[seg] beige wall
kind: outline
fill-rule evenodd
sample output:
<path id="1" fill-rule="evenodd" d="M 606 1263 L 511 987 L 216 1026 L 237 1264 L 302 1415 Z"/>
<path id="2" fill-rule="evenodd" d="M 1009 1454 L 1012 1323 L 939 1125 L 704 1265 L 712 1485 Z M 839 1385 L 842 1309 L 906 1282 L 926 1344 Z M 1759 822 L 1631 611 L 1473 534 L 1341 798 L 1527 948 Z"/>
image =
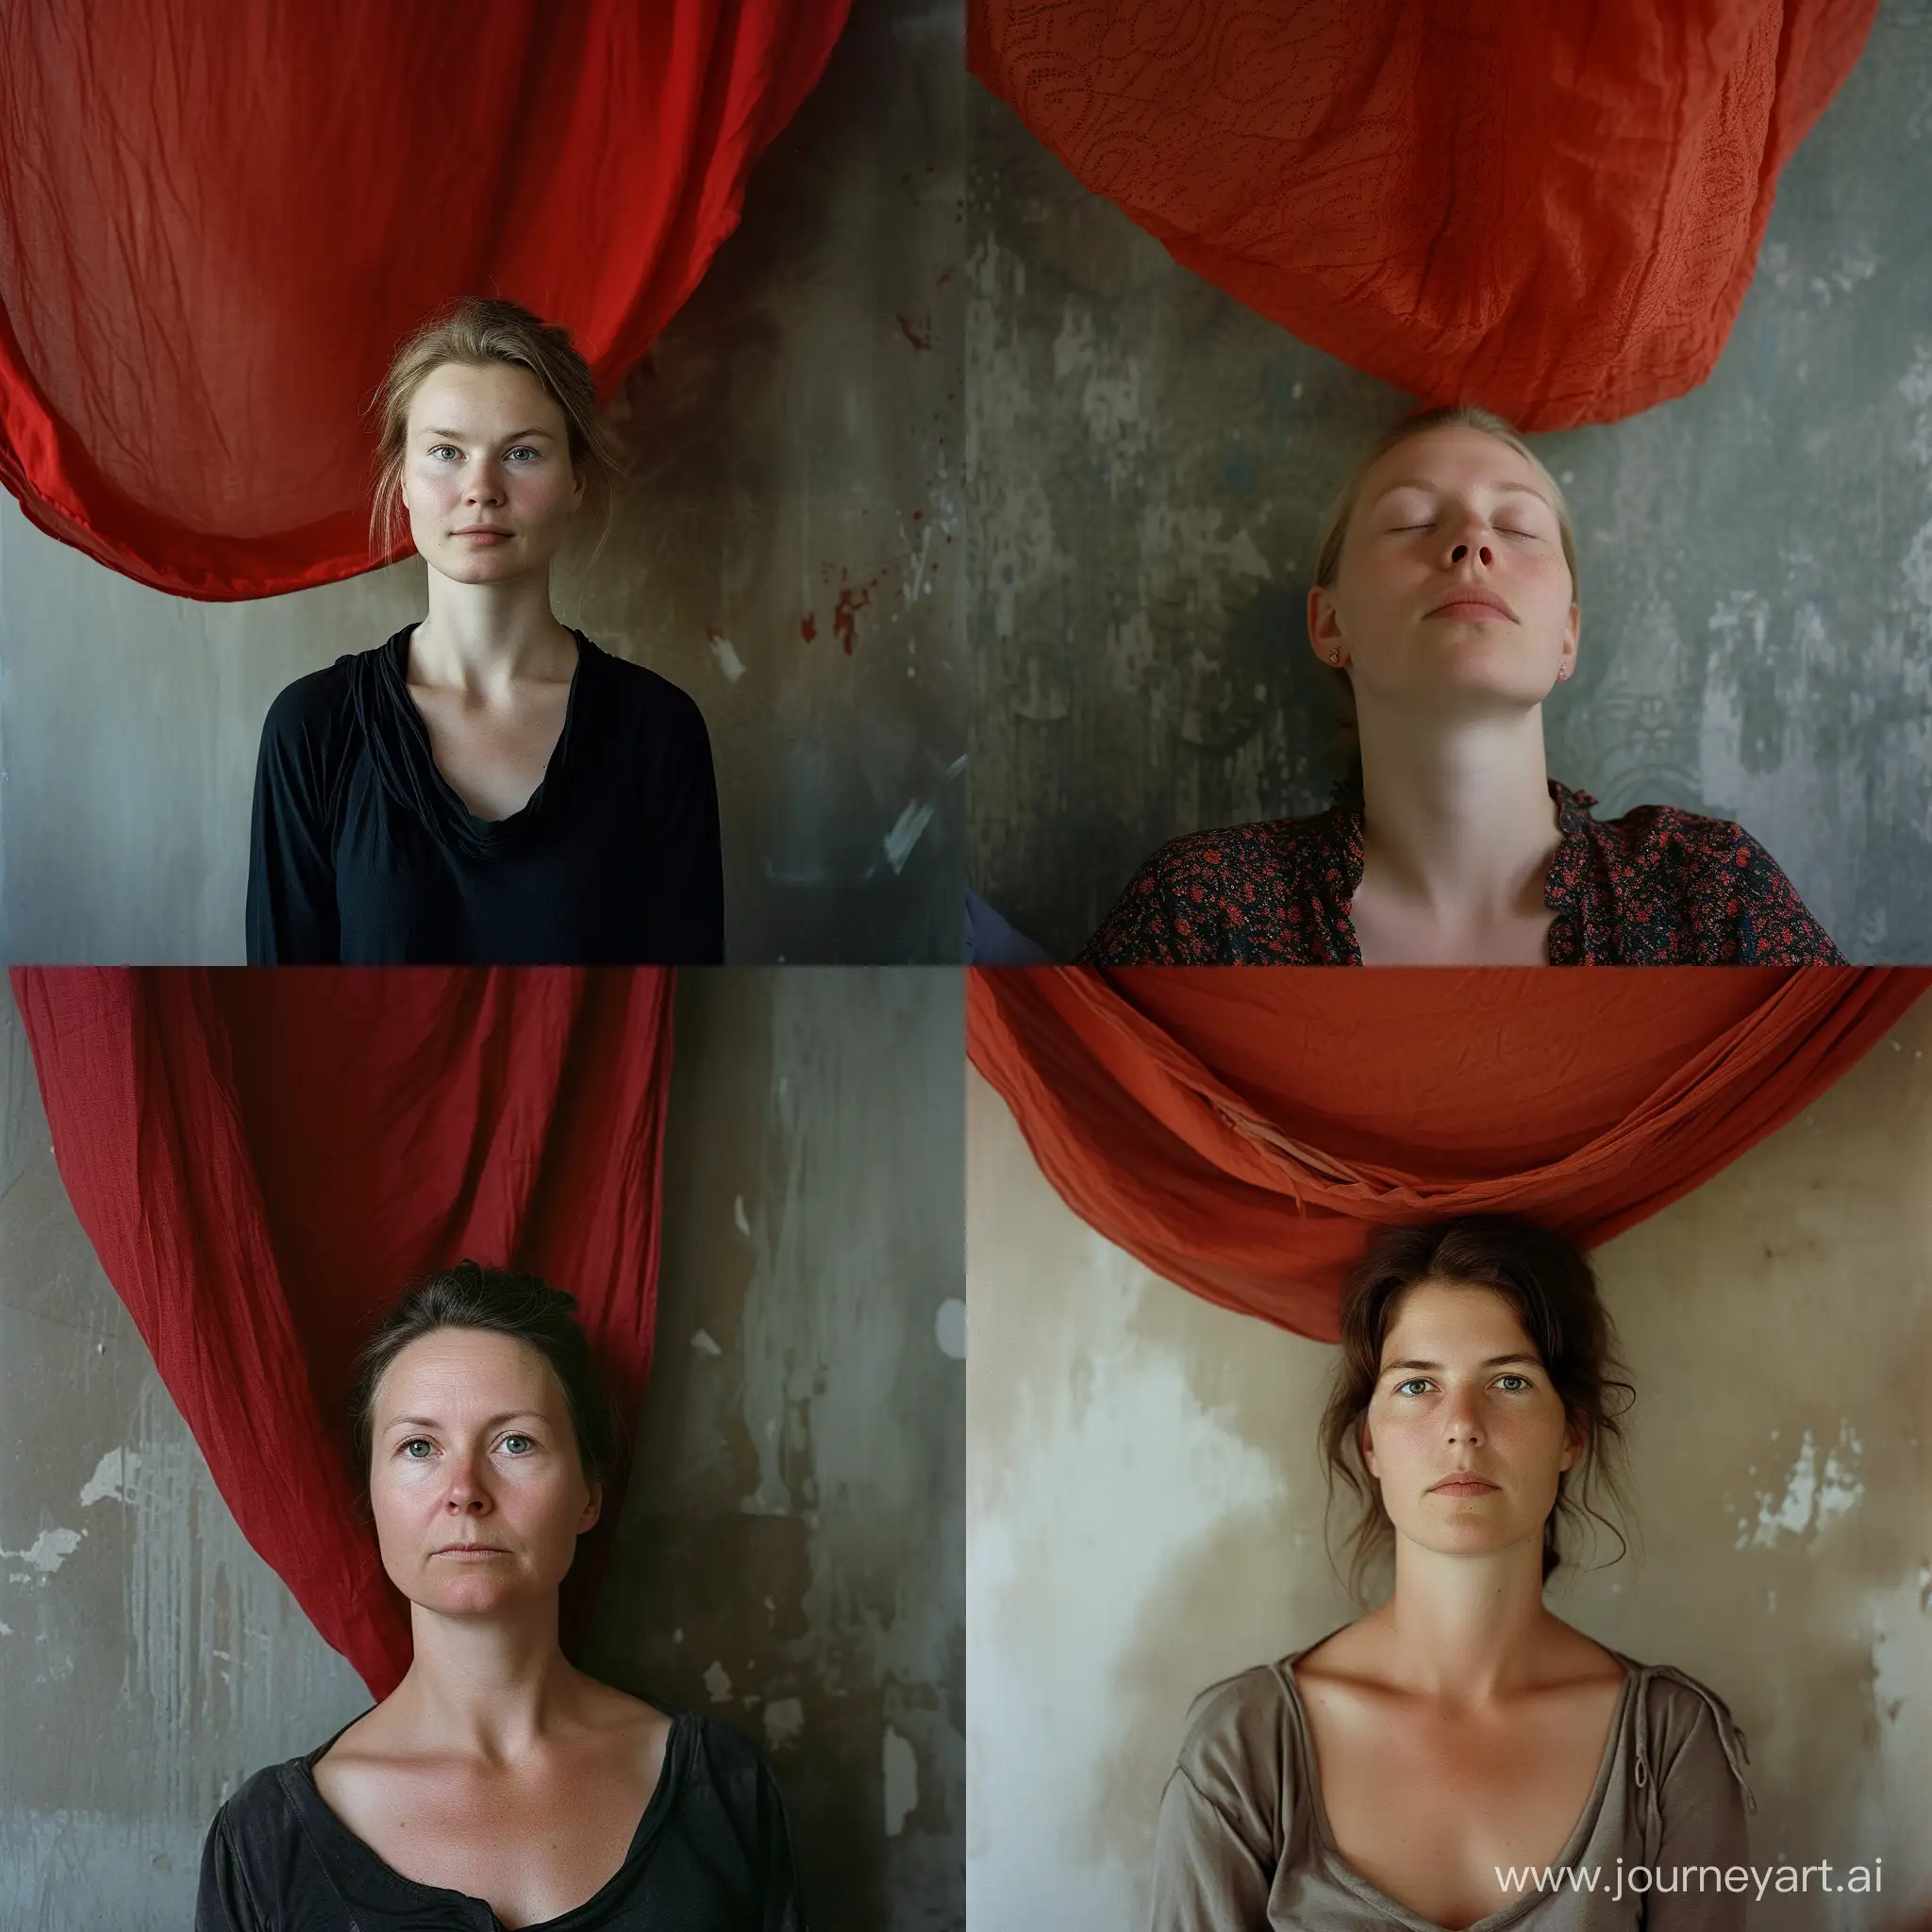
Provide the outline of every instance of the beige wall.
<path id="1" fill-rule="evenodd" d="M 1702 1189 L 1600 1251 L 1597 1259 L 1638 1388 L 1632 1458 L 1641 1556 L 1557 1590 L 1557 1610 L 1620 1651 L 1689 1670 L 1727 1698 L 1750 1742 L 1756 1861 L 1884 1860 L 1882 1895 L 1761 1908 L 1753 1929 L 1886 1927 L 1932 1896 L 1932 1850 L 1923 1825 L 1932 1770 L 1932 997 L 1809 1110 Z M 1211 1307 L 1151 1274 L 1075 1219 L 1042 1178 L 998 1095 L 973 1075 L 969 1094 L 968 1683 L 969 1919 L 975 1932 L 1119 1932 L 1145 1921 L 1153 1819 L 1190 1695 L 1217 1677 L 1310 1642 L 1353 1613 L 1324 1555 L 1314 1427 L 1334 1351 Z"/>

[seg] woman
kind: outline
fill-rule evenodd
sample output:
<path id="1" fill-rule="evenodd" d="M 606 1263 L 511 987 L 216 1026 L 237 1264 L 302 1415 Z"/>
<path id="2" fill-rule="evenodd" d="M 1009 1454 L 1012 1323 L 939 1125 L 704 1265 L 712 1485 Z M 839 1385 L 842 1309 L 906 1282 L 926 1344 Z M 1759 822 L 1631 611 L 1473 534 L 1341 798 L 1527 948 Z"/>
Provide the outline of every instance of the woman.
<path id="1" fill-rule="evenodd" d="M 379 392 L 378 475 L 371 535 L 378 555 L 391 547 L 399 513 L 427 567 L 428 614 L 381 645 L 299 679 L 277 697 L 264 726 L 255 792 L 246 921 L 249 963 L 707 963 L 723 959 L 724 908 L 716 790 L 706 726 L 692 699 L 658 674 L 608 654 L 552 614 L 550 567 L 575 518 L 592 496 L 607 504 L 612 463 L 595 414 L 591 373 L 564 332 L 508 301 L 468 300 L 425 326 L 400 348 Z"/>
<path id="2" fill-rule="evenodd" d="M 1614 1490 L 1620 1408 L 1628 1396 L 1589 1263 L 1566 1241 L 1524 1224 L 1482 1218 L 1383 1233 L 1351 1284 L 1341 1310 L 1341 1362 L 1323 1429 L 1328 1465 L 1362 1500 L 1355 1569 L 1392 1543 L 1393 1590 L 1383 1606 L 1307 1650 L 1214 1687 L 1196 1700 L 1160 1811 L 1156 1865 L 1156 1932 L 1354 1932 L 1362 1925 L 1534 1932 L 1717 1932 L 1743 1926 L 1744 1904 L 1721 1875 L 1746 1859 L 1741 1742 L 1723 1704 L 1690 1677 L 1613 1654 L 1550 1613 L 1541 1600 L 1570 1522 L 1597 1515 L 1592 1494 Z"/>
<path id="3" fill-rule="evenodd" d="M 596 1522 L 616 1433 L 570 1297 L 536 1280 L 464 1263 L 403 1296 L 363 1350 L 354 1401 L 355 1430 L 385 1570 L 410 1605 L 414 1662 L 396 1690 L 319 1749 L 254 1775 L 219 1811 L 204 1849 L 196 1932 L 466 1932 L 554 1924 L 564 1932 L 804 1932 L 783 1807 L 758 1753 L 716 1719 L 665 1712 L 588 1677 L 566 1661 L 558 1644 L 558 1590 L 580 1535 Z"/>
<path id="4" fill-rule="evenodd" d="M 1567 507 L 1557 484 L 1507 423 L 1477 408 L 1427 410 L 1398 425 L 1363 458 L 1324 523 L 1307 615 L 1313 650 L 1351 690 L 1360 750 L 1359 783 L 1343 785 L 1331 810 L 1310 819 L 1246 824 L 1172 840 L 1142 866 L 1081 955 L 1084 963 L 1807 963 L 1841 958 L 1768 853 L 1736 824 L 1650 806 L 1602 824 L 1591 817 L 1591 797 L 1548 779 L 1541 704 L 1576 665 L 1579 614 L 1574 544 Z"/>

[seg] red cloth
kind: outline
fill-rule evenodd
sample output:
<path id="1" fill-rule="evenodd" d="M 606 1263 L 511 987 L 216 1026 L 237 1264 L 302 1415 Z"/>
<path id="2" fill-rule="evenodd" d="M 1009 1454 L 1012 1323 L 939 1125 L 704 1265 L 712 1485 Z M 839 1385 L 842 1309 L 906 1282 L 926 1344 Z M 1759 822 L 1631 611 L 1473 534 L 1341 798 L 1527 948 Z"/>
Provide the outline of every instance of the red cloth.
<path id="1" fill-rule="evenodd" d="M 979 971 L 969 975 L 968 1040 L 971 1060 L 1006 1099 L 1044 1174 L 1076 1214 L 1149 1267 L 1208 1299 L 1319 1340 L 1335 1339 L 1340 1291 L 1374 1224 L 1402 1224 L 1481 1212 L 1518 1214 L 1593 1246 L 1695 1188 L 1804 1108 L 1864 1054 L 1932 983 L 1932 970 L 1807 967 L 1548 970 L 1141 968 L 1101 973 L 1068 968 Z"/>
<path id="2" fill-rule="evenodd" d="M 373 441 L 362 411 L 398 341 L 442 302 L 463 294 L 504 294 L 570 326 L 607 396 L 687 298 L 737 221 L 747 171 L 820 77 L 850 0 L 339 0 L 329 7 L 208 5 L 208 0 L 101 0 L 54 7 L 0 0 L 0 478 L 42 528 L 144 583 L 199 598 L 257 598 L 367 570 Z"/>
<path id="3" fill-rule="evenodd" d="M 1857 60 L 1877 0 L 1124 0 L 1073 7 L 1060 0 L 970 0 L 969 63 L 1085 185 L 1116 203 L 1180 262 L 1310 343 L 1427 403 L 1479 401 L 1534 430 L 1616 420 L 1694 388 L 1714 367 L 1751 278 L 1779 171 Z"/>
<path id="4" fill-rule="evenodd" d="M 669 1073 L 672 980 L 669 973 L 431 969 L 271 973 L 14 968 L 11 980 L 34 1055 L 58 1168 L 83 1229 L 139 1328 L 243 1534 L 378 1697 L 395 1685 L 411 1656 L 407 1605 L 385 1578 L 350 1466 L 344 1405 L 351 1363 L 375 1317 L 411 1280 L 463 1257 L 536 1271 L 572 1293 L 628 1415 L 635 1413 L 648 1374 L 656 1303 L 662 1121 Z M 566 1631 L 580 1632 L 622 1497 L 621 1470 L 566 1590 Z"/>

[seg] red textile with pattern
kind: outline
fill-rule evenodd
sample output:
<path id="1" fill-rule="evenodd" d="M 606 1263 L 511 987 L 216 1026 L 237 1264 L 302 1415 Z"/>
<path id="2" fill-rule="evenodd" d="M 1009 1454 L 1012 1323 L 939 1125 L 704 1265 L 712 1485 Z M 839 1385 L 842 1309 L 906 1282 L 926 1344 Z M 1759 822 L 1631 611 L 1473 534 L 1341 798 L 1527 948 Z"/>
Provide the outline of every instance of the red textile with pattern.
<path id="1" fill-rule="evenodd" d="M 967 1036 L 972 1061 L 1005 1098 L 1045 1175 L 1077 1215 L 1146 1265 L 1208 1300 L 1320 1340 L 1335 1340 L 1339 1293 L 1374 1224 L 1407 1224 L 1474 1213 L 1517 1214 L 1593 1246 L 1687 1193 L 1798 1112 L 1859 1058 L 1932 984 L 1932 970 L 1827 968 L 1545 973 L 1537 969 L 1144 970 L 1110 972 L 1055 967 L 971 972 Z"/>
<path id="2" fill-rule="evenodd" d="M 1061 0 L 970 0 L 969 62 L 1085 185 L 1116 203 L 1185 265 L 1308 342 L 1425 402 L 1479 401 L 1534 430 L 1616 420 L 1688 391 L 1714 368 L 1751 278 L 1780 170 L 1859 58 L 1876 0 L 1573 0 L 1540 8 L 1509 0 L 1126 0 L 1072 7 Z"/>
<path id="3" fill-rule="evenodd" d="M 1643 807 L 1604 824 L 1591 817 L 1593 796 L 1550 782 L 1561 838 L 1545 880 L 1548 962 L 1557 965 L 1763 965 L 1843 964 L 1842 957 L 1768 852 L 1738 825 L 1664 807 Z M 1079 957 L 1086 966 L 1363 963 L 1349 911 L 1363 871 L 1362 814 L 1358 807 L 1340 802 L 1330 811 L 1305 820 L 1263 822 L 1187 835 L 1166 842 L 1141 866 Z"/>
<path id="4" fill-rule="evenodd" d="M 506 295 L 571 328 L 607 397 L 688 297 L 738 219 L 747 173 L 821 75 L 850 0 L 337 0 L 327 7 L 180 0 L 0 1 L 0 478 L 42 528 L 144 583 L 205 600 L 259 597 L 365 571 L 373 441 L 362 411 L 398 341 L 440 305 L 464 294 Z"/>
<path id="5" fill-rule="evenodd" d="M 649 1369 L 656 1304 L 662 1125 L 671 1058 L 671 975 L 665 972 L 444 969 L 275 972 L 15 968 L 12 974 L 68 1197 L 244 1535 L 379 1698 L 398 1682 L 411 1657 L 408 1607 L 382 1573 L 372 1529 L 358 1511 L 344 1408 L 352 1360 L 375 1318 L 411 1280 L 463 1257 L 531 1270 L 570 1291 L 626 1414 L 635 1414 Z M 623 1497 L 621 1470 L 565 1588 L 566 1638 L 582 1631 Z"/>

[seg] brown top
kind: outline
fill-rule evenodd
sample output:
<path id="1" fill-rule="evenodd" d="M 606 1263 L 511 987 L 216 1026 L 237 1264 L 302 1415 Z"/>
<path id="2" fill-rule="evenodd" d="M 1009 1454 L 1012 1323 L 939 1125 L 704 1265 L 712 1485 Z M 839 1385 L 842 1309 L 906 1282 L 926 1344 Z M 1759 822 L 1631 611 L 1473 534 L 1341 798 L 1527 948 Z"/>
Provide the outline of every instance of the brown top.
<path id="1" fill-rule="evenodd" d="M 1277 1664 L 1257 1667 L 1207 1690 L 1191 1706 L 1179 1758 L 1162 1797 L 1156 1851 L 1154 1932 L 1442 1932 L 1355 1873 L 1339 1855 L 1324 1808 L 1309 1728 L 1291 1672 L 1307 1650 Z M 1722 1701 L 1684 1674 L 1619 1657 L 1627 1669 L 1597 1778 L 1577 1824 L 1553 1865 L 1524 1875 L 1524 1897 L 1481 1919 L 1467 1932 L 1741 1932 L 1747 1894 L 1725 1887 L 1724 1874 L 1747 1861 L 1745 1807 L 1756 1808 L 1740 1768 L 1744 1743 Z"/>

